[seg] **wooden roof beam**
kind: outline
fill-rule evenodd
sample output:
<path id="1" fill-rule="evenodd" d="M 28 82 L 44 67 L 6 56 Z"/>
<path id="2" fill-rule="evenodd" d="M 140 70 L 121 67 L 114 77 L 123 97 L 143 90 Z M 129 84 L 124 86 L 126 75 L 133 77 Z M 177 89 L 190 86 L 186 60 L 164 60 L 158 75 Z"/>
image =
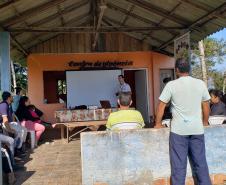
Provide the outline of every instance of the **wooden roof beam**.
<path id="1" fill-rule="evenodd" d="M 21 22 L 25 20 L 24 19 L 28 18 L 32 16 L 34 16 L 40 13 L 41 12 L 45 11 L 52 7 L 57 5 L 65 1 L 66 0 L 52 0 L 44 4 L 42 4 L 36 7 L 34 7 L 25 11 L 20 13 L 20 16 L 14 16 L 2 22 L 1 21 L 1 26 L 2 25 L 7 28 L 8 27 Z"/>
<path id="2" fill-rule="evenodd" d="M 124 18 L 121 22 L 121 25 L 124 25 L 128 19 L 133 10 L 134 10 L 135 6 L 136 5 L 131 5 L 128 11 L 128 15 L 127 13 Z"/>
<path id="3" fill-rule="evenodd" d="M 46 39 L 41 42 L 36 43 L 31 45 L 31 46 L 28 47 L 28 51 L 29 50 L 33 47 L 44 42 L 45 42 L 58 36 L 60 33 L 55 33 L 51 35 L 47 38 L 49 39 Z M 81 26 L 85 24 L 89 23 L 90 20 L 88 20 L 78 25 L 79 26 Z M 34 42 L 34 39 L 33 40 Z"/>
<path id="4" fill-rule="evenodd" d="M 127 19 L 128 19 L 130 14 L 131 14 L 133 9 L 134 9 L 135 6 L 134 5 L 130 7 L 129 13 L 128 13 L 123 21 L 123 22 L 120 23 L 120 22 L 115 21 L 110 18 L 108 18 L 106 17 L 107 20 L 105 20 L 108 24 L 113 25 L 109 22 L 112 22 L 116 24 L 117 25 L 125 25 L 126 18 Z M 151 39 L 156 41 L 161 44 L 164 42 L 159 39 L 151 36 L 147 34 L 146 33 L 146 37 L 142 39 L 142 41 L 146 39 L 147 37 L 151 38 Z M 151 29 L 149 28 L 147 31 L 148 31 Z M 116 30 L 118 30 L 117 27 Z"/>
<path id="5" fill-rule="evenodd" d="M 5 3 L 0 5 L 0 9 L 6 8 L 7 7 L 15 3 L 21 1 L 19 0 L 9 0 L 9 1 Z"/>
<path id="6" fill-rule="evenodd" d="M 124 14 L 129 16 L 130 17 L 134 18 L 147 24 L 152 24 L 150 25 L 156 26 L 157 24 L 157 22 L 155 22 L 140 16 L 131 12 L 129 14 L 129 11 L 116 5 L 109 2 L 107 4 L 108 8 L 110 8 L 110 9 L 118 11 Z"/>
<path id="7" fill-rule="evenodd" d="M 126 0 L 126 1 L 131 3 L 135 5 L 151 12 L 155 14 L 165 18 L 174 22 L 181 25 L 186 26 L 190 24 L 191 24 L 191 22 L 181 17 L 174 15 L 170 15 L 168 11 L 158 7 L 152 4 L 142 0 Z"/>
<path id="8" fill-rule="evenodd" d="M 103 5 L 100 5 L 100 11 L 98 20 L 97 25 L 95 32 L 94 41 L 92 46 L 94 50 L 95 49 L 97 41 L 98 41 L 99 32 L 98 32 L 101 26 L 102 19 L 104 15 L 104 13 L 107 7 L 105 4 L 101 4 Z"/>
<path id="9" fill-rule="evenodd" d="M 92 26 L 80 27 L 70 27 L 66 26 L 68 27 L 56 27 L 52 28 L 44 27 L 28 27 L 12 28 L 7 30 L 11 32 L 11 33 L 16 32 L 22 32 L 39 33 L 56 32 L 63 33 L 74 32 L 81 33 L 85 32 L 94 33 L 98 32 L 99 33 L 110 32 L 114 32 L 115 29 L 119 30 L 116 32 L 144 32 L 152 30 L 180 30 L 185 28 L 177 27 L 166 27 L 162 26 L 150 27 L 139 27 L 127 26 L 107 27 L 105 26 L 100 28 L 99 26 L 98 30 L 93 30 L 93 28 Z M 109 18 L 108 18 L 111 22 L 115 23 L 117 21 L 113 21 Z"/>
<path id="10" fill-rule="evenodd" d="M 91 25 L 93 25 L 93 29 L 95 32 L 97 21 L 97 0 L 90 0 L 90 7 L 91 21 Z"/>
<path id="11" fill-rule="evenodd" d="M 116 31 L 117 30 L 117 26 L 116 28 L 111 22 L 110 23 L 108 19 L 107 21 L 105 16 L 103 19 L 103 22 L 107 25 L 109 25 L 115 27 Z M 166 51 L 162 50 L 158 50 L 158 52 L 168 55 L 172 56 L 172 53 L 170 53 Z M 160 45 L 163 41 L 160 40 L 160 39 L 153 37 L 148 36 L 151 38 L 151 39 L 156 41 L 160 43 Z M 151 47 L 153 51 L 157 51 L 158 48 L 156 46 L 152 45 L 148 42 L 147 42 Z M 138 40 L 143 41 L 143 40 L 138 39 L 136 35 L 130 33 L 129 35 L 128 33 L 126 34 Z M 120 22 L 118 22 L 118 25 L 120 25 Z M 114 24 L 116 24 L 115 21 Z"/>
<path id="12" fill-rule="evenodd" d="M 143 22 L 144 23 L 155 26 L 159 25 L 158 24 L 157 22 L 153 22 L 153 21 L 140 16 L 131 12 L 129 13 L 130 12 L 120 7 L 109 2 L 108 3 L 108 8 L 118 11 L 119 11 L 124 14 L 128 15 L 128 16 L 136 19 Z M 172 35 L 176 35 L 179 34 L 178 32 L 166 31 Z"/>
<path id="13" fill-rule="evenodd" d="M 182 3 L 185 3 L 191 6 L 195 7 L 199 9 L 207 12 L 212 11 L 210 10 L 213 9 L 208 6 L 202 3 L 202 5 L 200 2 L 191 0 L 181 0 Z"/>
<path id="14" fill-rule="evenodd" d="M 212 11 L 206 14 L 198 19 L 194 22 L 188 26 L 188 28 L 183 32 L 186 32 L 190 30 L 199 24 L 201 24 L 201 23 L 206 21 L 207 19 L 211 19 L 211 17 L 214 17 L 216 13 L 218 14 L 222 14 L 220 13 L 225 12 L 226 6 L 226 2 L 224 3 Z M 159 49 L 165 48 L 167 46 L 173 42 L 174 40 L 175 39 L 181 35 L 178 35 L 170 39 L 159 47 Z"/>
<path id="15" fill-rule="evenodd" d="M 64 15 L 71 12 L 76 10 L 85 5 L 90 1 L 88 0 L 84 0 L 67 7 L 61 11 L 61 15 Z M 58 16 L 60 16 L 59 12 L 56 13 L 45 18 L 31 24 L 27 25 L 28 27 L 32 27 L 41 25 L 51 21 L 58 18 Z M 16 37 L 20 35 L 22 33 L 18 33 L 13 35 L 16 36 Z"/>
<path id="16" fill-rule="evenodd" d="M 81 1 L 76 3 L 69 6 L 62 10 L 61 11 L 60 13 L 58 12 L 45 18 L 40 20 L 40 21 L 35 22 L 29 25 L 30 26 L 36 26 L 44 24 L 53 20 L 57 18 L 57 16 L 64 15 L 73 11 L 77 10 L 83 6 L 84 6 L 90 1 L 88 0 L 83 0 Z"/>
<path id="17" fill-rule="evenodd" d="M 15 6 L 13 6 L 14 12 L 15 10 L 16 15 L 20 16 L 20 14 Z M 27 26 L 25 27 L 29 27 L 28 22 L 27 24 L 26 20 L 23 20 L 23 23 Z M 32 33 L 33 35 L 37 35 L 37 33 Z M 15 34 L 14 37 L 15 38 L 16 38 Z"/>
<path id="18" fill-rule="evenodd" d="M 180 2 L 174 7 L 173 8 L 170 12 L 169 15 L 172 15 L 175 10 L 181 5 L 181 2 Z M 167 18 L 162 18 L 158 24 L 156 25 L 160 26 L 166 19 Z M 151 30 L 149 34 L 150 34 L 150 36 L 153 34 L 153 30 Z M 175 35 L 178 33 L 174 32 Z M 144 39 L 145 39 L 145 38 L 144 37 Z"/>
<path id="19" fill-rule="evenodd" d="M 213 9 L 211 7 L 203 3 L 198 1 L 188 0 L 181 0 L 182 3 L 185 3 L 198 9 L 202 10 L 206 12 L 209 12 Z M 225 17 L 221 15 L 217 14 L 216 15 L 217 17 L 222 18 L 224 19 Z"/>
<path id="20" fill-rule="evenodd" d="M 188 29 L 190 29 L 198 25 L 199 24 L 200 24 L 205 21 L 207 20 L 205 19 L 209 19 L 215 16 L 217 15 L 215 14 L 219 14 L 219 15 L 223 14 L 226 10 L 226 2 L 224 2 L 224 3 L 212 11 L 206 14 L 200 18 L 195 21 L 195 22 L 190 25 L 189 25 Z"/>
<path id="21" fill-rule="evenodd" d="M 113 19 L 106 17 L 104 17 L 103 20 L 109 24 L 113 25 L 112 24 L 112 23 L 118 25 L 120 25 L 120 22 L 114 21 L 111 20 Z M 151 36 L 147 35 L 147 37 L 151 38 L 151 39 L 156 41 L 160 43 L 161 44 L 165 41 L 163 41 L 153 36 Z M 116 30 L 119 30 L 117 29 L 119 28 L 115 27 Z M 146 31 L 150 30 L 150 28 L 147 30 Z M 140 33 L 138 30 L 137 33 Z M 144 40 L 143 38 L 142 40 Z"/>
<path id="22" fill-rule="evenodd" d="M 14 36 L 10 33 L 10 38 L 12 42 L 12 45 L 16 48 L 18 48 L 16 49 L 24 55 L 27 56 L 29 54 L 27 50 L 21 45 L 22 44 L 18 42 Z M 0 26 L 0 31 L 9 31 L 4 28 L 5 27 Z"/>
<path id="23" fill-rule="evenodd" d="M 19 41 L 10 34 L 11 39 L 14 43 L 14 44 L 18 49 L 18 50 L 24 54 L 26 56 L 30 55 L 29 54 L 29 53 L 23 46 Z"/>
<path id="24" fill-rule="evenodd" d="M 64 26 L 65 22 L 64 24 L 64 17 L 63 17 L 61 8 L 59 4 L 57 5 L 58 13 L 60 16 L 61 26 Z"/>
<path id="25" fill-rule="evenodd" d="M 73 19 L 68 21 L 68 22 L 65 23 L 65 26 L 68 26 L 78 21 L 81 21 L 83 19 L 87 19 L 90 15 L 86 13 L 87 14 L 84 14 Z M 22 42 L 24 43 L 21 44 L 26 45 L 24 44 L 29 43 L 35 40 L 37 40 L 38 37 L 40 40 L 41 36 L 45 33 L 41 33 L 35 37 L 30 38 Z M 81 23 L 84 24 L 84 23 L 85 22 Z"/>

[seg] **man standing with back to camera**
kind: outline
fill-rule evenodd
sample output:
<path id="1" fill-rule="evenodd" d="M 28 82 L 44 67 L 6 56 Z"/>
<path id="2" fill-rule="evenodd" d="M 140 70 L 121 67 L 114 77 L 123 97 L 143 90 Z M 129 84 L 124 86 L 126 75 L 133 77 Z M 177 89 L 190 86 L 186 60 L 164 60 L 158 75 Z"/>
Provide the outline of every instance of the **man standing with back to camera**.
<path id="1" fill-rule="evenodd" d="M 172 111 L 172 117 L 170 134 L 169 141 L 169 148 L 171 168 L 171 175 L 172 185 L 185 185 L 186 172 L 187 166 L 187 157 L 189 157 L 193 165 L 194 174 L 199 185 L 211 185 L 208 167 L 206 159 L 205 151 L 204 130 L 203 125 L 208 125 L 209 109 L 209 104 L 210 96 L 207 88 L 203 81 L 193 78 L 189 76 L 190 68 L 189 62 L 181 58 L 176 60 L 175 67 L 176 72 L 178 79 L 172 81 L 167 84 L 159 98 L 160 101 L 158 107 L 156 120 L 156 124 L 155 128 L 161 128 L 162 126 L 161 122 L 165 107 L 166 107 L 167 103 L 171 101 Z"/>

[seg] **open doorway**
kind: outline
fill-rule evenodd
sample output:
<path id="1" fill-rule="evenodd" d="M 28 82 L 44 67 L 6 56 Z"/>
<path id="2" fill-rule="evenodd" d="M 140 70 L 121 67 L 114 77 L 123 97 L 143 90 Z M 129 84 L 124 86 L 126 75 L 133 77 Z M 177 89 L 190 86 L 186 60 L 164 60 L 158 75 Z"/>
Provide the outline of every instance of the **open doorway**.
<path id="1" fill-rule="evenodd" d="M 161 93 L 166 84 L 166 82 L 164 82 L 165 80 L 170 81 L 175 79 L 174 69 L 160 69 L 160 93 Z"/>
<path id="2" fill-rule="evenodd" d="M 147 69 L 125 69 L 123 71 L 126 83 L 128 83 L 131 87 L 133 104 L 131 105 L 136 108 L 136 110 L 140 111 L 143 117 L 146 124 L 150 122 L 149 106 L 148 87 L 148 76 Z"/>

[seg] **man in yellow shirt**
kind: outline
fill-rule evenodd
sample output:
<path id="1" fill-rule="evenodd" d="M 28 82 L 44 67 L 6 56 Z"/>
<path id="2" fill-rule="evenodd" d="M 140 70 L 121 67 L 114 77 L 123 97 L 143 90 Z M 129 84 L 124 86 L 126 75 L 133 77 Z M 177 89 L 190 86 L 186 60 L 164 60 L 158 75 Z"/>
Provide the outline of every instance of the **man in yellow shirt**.
<path id="1" fill-rule="evenodd" d="M 118 103 L 120 107 L 119 111 L 111 113 L 108 119 L 106 127 L 110 130 L 116 130 L 132 128 L 140 128 L 144 127 L 144 121 L 142 116 L 140 112 L 136 110 L 133 110 L 129 109 L 130 105 L 132 104 L 131 93 L 121 92 L 119 95 L 118 99 Z"/>

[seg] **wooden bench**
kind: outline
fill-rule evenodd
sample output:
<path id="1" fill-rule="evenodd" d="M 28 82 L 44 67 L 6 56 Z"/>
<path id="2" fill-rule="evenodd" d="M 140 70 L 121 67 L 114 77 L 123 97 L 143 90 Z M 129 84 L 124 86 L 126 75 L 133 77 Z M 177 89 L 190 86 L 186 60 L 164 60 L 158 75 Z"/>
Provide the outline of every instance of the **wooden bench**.
<path id="1" fill-rule="evenodd" d="M 106 125 L 107 121 L 107 120 L 95 120 L 91 121 L 82 121 L 68 122 L 56 123 L 57 126 L 58 124 L 61 128 L 61 139 L 64 139 L 64 130 L 66 126 L 67 139 L 67 142 L 69 142 L 73 137 L 82 132 L 88 129 L 95 130 L 96 130 L 102 125 Z M 77 128 L 80 127 L 86 127 L 78 131 L 70 136 L 70 128 Z"/>

